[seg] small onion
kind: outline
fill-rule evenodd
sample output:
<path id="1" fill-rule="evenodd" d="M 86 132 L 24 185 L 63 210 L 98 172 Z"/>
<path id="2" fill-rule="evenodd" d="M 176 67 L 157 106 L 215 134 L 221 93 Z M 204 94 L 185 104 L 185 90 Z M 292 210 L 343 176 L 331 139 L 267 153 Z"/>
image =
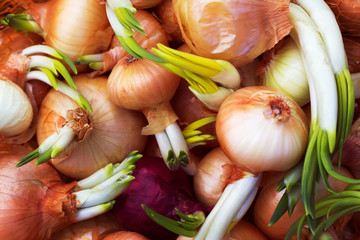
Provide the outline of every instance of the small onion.
<path id="1" fill-rule="evenodd" d="M 79 138 L 77 142 L 72 142 L 64 151 L 52 160 L 52 164 L 61 172 L 67 176 L 77 179 L 86 177 L 109 163 L 115 163 L 123 160 L 130 152 L 135 150 L 142 151 L 146 143 L 146 136 L 141 135 L 141 129 L 145 124 L 145 120 L 142 115 L 137 112 L 117 107 L 110 99 L 107 90 L 107 78 L 104 76 L 93 79 L 88 78 L 86 74 L 82 74 L 74 77 L 78 90 L 90 103 L 93 109 L 93 113 L 86 113 L 83 118 L 90 122 L 80 127 L 80 132 L 83 138 Z M 77 103 L 70 98 L 55 90 L 51 90 L 43 101 L 39 114 L 37 134 L 38 143 L 40 144 L 49 136 L 62 127 L 67 119 L 67 114 L 69 110 L 73 110 L 78 108 Z"/>
<path id="2" fill-rule="evenodd" d="M 0 101 L 1 105 L 0 118 L 0 134 L 4 134 L 5 137 L 12 137 L 18 135 L 22 133 L 28 129 L 33 119 L 33 111 L 32 106 L 28 97 L 25 93 L 19 86 L 14 83 L 10 81 L 6 81 L 0 80 Z"/>
<path id="3" fill-rule="evenodd" d="M 36 21 L 43 31 L 46 44 L 61 51 L 74 61 L 81 56 L 91 54 L 103 52 L 108 49 L 113 33 L 107 18 L 104 4 L 97 0 L 79 0 L 75 1 L 69 0 L 58 0 L 54 1 L 48 1 L 39 3 L 31 2 L 26 7 L 29 13 Z"/>
<path id="4" fill-rule="evenodd" d="M 310 95 L 308 81 L 305 71 L 301 54 L 295 42 L 291 38 L 287 38 L 279 42 L 273 49 L 263 54 L 264 67 L 260 76 L 264 85 L 282 91 L 294 100 L 302 107 L 310 101 Z"/>
<path id="5" fill-rule="evenodd" d="M 287 170 L 294 166 L 302 158 L 307 146 L 309 128 L 305 114 L 299 105 L 293 100 L 280 91 L 264 86 L 251 86 L 237 90 L 224 101 L 221 106 L 218 113 L 216 123 L 216 132 L 220 145 L 228 157 L 233 161 L 235 165 L 253 172 L 276 171 L 282 171 Z"/>
<path id="6" fill-rule="evenodd" d="M 289 33 L 292 27 L 288 19 L 287 14 L 289 11 L 289 0 L 283 0 L 279 1 L 271 0 L 254 0 L 250 1 L 240 0 L 173 0 L 173 6 L 184 40 L 194 52 L 196 54 L 208 58 L 228 60 L 236 66 L 244 65 L 252 61 L 265 51 L 273 47 L 275 44 Z"/>

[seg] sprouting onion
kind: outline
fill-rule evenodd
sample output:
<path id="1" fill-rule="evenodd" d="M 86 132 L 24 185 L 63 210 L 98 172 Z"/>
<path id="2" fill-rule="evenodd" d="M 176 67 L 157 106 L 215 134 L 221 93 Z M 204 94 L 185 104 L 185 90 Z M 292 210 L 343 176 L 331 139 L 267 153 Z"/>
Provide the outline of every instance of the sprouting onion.
<path id="1" fill-rule="evenodd" d="M 351 125 L 354 108 L 354 92 L 351 77 L 346 64 L 345 53 L 340 31 L 333 15 L 328 6 L 321 0 L 300 0 L 298 5 L 291 3 L 290 6 L 289 18 L 294 27 L 290 34 L 297 44 L 301 52 L 309 84 L 311 105 L 311 122 L 308 147 L 305 155 L 304 164 L 301 177 L 301 193 L 307 219 L 311 231 L 315 233 L 316 225 L 315 220 L 318 214 L 315 207 L 315 199 L 314 195 L 316 179 L 321 178 L 327 190 L 334 192 L 330 187 L 328 181 L 328 174 L 344 182 L 356 184 L 360 183 L 360 180 L 349 178 L 337 173 L 331 163 L 331 156 L 336 149 L 341 149 L 344 142 L 348 135 Z"/>

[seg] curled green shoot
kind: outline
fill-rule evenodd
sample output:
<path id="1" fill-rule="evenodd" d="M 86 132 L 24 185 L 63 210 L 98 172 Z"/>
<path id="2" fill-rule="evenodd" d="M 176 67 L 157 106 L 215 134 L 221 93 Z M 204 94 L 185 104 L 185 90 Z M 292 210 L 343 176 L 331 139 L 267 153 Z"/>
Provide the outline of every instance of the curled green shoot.
<path id="1" fill-rule="evenodd" d="M 28 14 L 24 13 L 19 13 L 21 14 L 8 14 L 5 18 L 1 18 L 0 21 L 1 24 L 8 26 L 18 31 L 21 31 L 35 33 L 43 37 L 44 37 L 44 33 L 40 27 L 32 17 Z"/>
<path id="2" fill-rule="evenodd" d="M 154 221 L 163 227 L 170 231 L 183 236 L 190 237 L 194 237 L 196 234 L 198 229 L 205 220 L 205 214 L 202 212 L 196 212 L 186 215 L 182 213 L 177 209 L 175 207 L 175 210 L 181 221 L 177 221 L 166 217 L 160 214 L 143 204 L 141 206 L 147 215 Z"/>

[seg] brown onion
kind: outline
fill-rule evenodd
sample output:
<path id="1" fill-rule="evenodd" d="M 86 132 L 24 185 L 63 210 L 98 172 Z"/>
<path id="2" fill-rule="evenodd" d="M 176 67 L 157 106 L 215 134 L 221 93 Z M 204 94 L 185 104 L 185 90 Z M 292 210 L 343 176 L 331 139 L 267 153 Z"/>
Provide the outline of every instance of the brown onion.
<path id="1" fill-rule="evenodd" d="M 341 30 L 345 32 L 349 33 L 353 35 L 360 35 L 360 2 L 356 0 L 325 0 L 325 1 L 329 6 L 334 13 Z"/>
<path id="2" fill-rule="evenodd" d="M 130 152 L 135 150 L 142 151 L 145 146 L 146 140 L 146 136 L 141 135 L 141 129 L 145 124 L 145 120 L 142 115 L 137 112 L 117 107 L 110 99 L 107 89 L 107 79 L 105 76 L 92 79 L 88 78 L 86 74 L 82 74 L 73 77 L 79 92 L 87 98 L 93 109 L 93 113 L 82 113 L 83 119 L 87 121 L 87 125 L 77 126 L 80 135 L 77 141 L 72 143 L 60 154 L 56 158 L 52 159 L 52 164 L 63 174 L 76 179 L 86 177 L 109 163 L 114 163 L 122 161 Z M 39 119 L 37 133 L 38 144 L 42 143 L 45 139 L 63 126 L 69 119 L 67 115 L 69 110 L 74 113 L 81 114 L 81 111 L 77 111 L 78 107 L 76 102 L 59 92 L 52 89 L 43 101 L 39 114 Z"/>
<path id="3" fill-rule="evenodd" d="M 307 146 L 308 133 L 309 128 L 305 114 L 299 105 L 293 100 L 278 90 L 263 86 L 252 86 L 238 89 L 224 101 L 221 106 L 218 113 L 216 123 L 216 132 L 220 145 L 228 157 L 233 161 L 235 165 L 253 172 L 276 171 L 282 171 L 287 170 L 294 166 L 302 158 Z"/>
<path id="4" fill-rule="evenodd" d="M 73 1 L 69 0 L 58 0 L 39 3 L 30 2 L 27 6 L 28 12 L 36 21 L 43 31 L 46 44 L 59 50 L 66 54 L 70 59 L 74 61 L 81 56 L 91 54 L 103 52 L 107 50 L 109 46 L 113 32 L 108 21 L 105 10 L 105 5 L 98 0 L 90 0 L 92 1 L 82 0 Z"/>
<path id="5" fill-rule="evenodd" d="M 288 19 L 287 14 L 289 10 L 289 0 L 283 0 L 279 1 L 271 0 L 264 1 L 260 0 L 245 1 L 241 0 L 173 0 L 173 6 L 184 40 L 197 55 L 210 58 L 228 60 L 236 66 L 243 65 L 252 61 L 265 51 L 271 48 L 280 40 L 289 33 L 292 27 Z"/>

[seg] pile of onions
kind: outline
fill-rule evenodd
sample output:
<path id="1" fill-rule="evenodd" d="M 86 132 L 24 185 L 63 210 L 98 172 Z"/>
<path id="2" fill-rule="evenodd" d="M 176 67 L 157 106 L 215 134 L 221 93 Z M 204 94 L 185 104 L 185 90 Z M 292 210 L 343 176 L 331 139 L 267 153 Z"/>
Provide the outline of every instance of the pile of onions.
<path id="1" fill-rule="evenodd" d="M 181 212 L 186 214 L 201 210 L 200 205 L 193 200 L 192 195 L 192 189 L 190 180 L 186 174 L 180 169 L 176 171 L 169 170 L 163 163 L 162 158 L 144 157 L 137 162 L 133 175 L 135 179 L 116 201 L 113 211 L 121 226 L 128 230 L 138 232 L 151 239 L 170 239 L 176 235 L 167 230 L 151 220 L 140 205 L 143 204 L 157 212 L 169 218 L 176 219 L 177 215 L 174 208 L 176 208 Z"/>
<path id="2" fill-rule="evenodd" d="M 220 107 L 217 117 L 216 126 L 216 131 L 219 143 L 223 150 L 235 165 L 252 172 L 277 171 L 285 171 L 296 165 L 302 158 L 307 146 L 309 128 L 305 114 L 301 108 L 296 102 L 280 91 L 264 86 L 250 86 L 239 89 L 227 98 Z"/>
<path id="3" fill-rule="evenodd" d="M 182 0 L 173 0 L 173 6 L 184 40 L 197 55 L 217 59 L 222 59 L 227 60 L 237 66 L 243 65 L 252 61 L 265 51 L 273 47 L 275 44 L 289 33 L 292 27 L 288 19 L 287 14 L 289 11 L 289 0 L 280 0 L 282 1 L 269 0 L 265 1 L 259 0 L 246 1 L 242 0 Z"/>
<path id="4" fill-rule="evenodd" d="M 77 1 L 65 0 L 58 0 L 56 1 L 40 1 L 36 1 L 32 1 L 27 4 L 26 8 L 28 12 L 36 21 L 42 30 L 46 44 L 55 48 L 66 54 L 70 59 L 74 61 L 81 56 L 91 54 L 103 52 L 108 49 L 113 33 L 107 18 L 105 10 L 105 5 L 96 0 L 92 1 L 82 0 Z"/>
<path id="5" fill-rule="evenodd" d="M 146 143 L 146 136 L 141 135 L 141 130 L 145 124 L 145 120 L 143 116 L 137 112 L 121 108 L 115 105 L 110 99 L 107 89 L 107 78 L 104 76 L 93 79 L 88 78 L 87 74 L 81 74 L 74 77 L 78 90 L 91 104 L 93 111 L 92 113 L 77 111 L 78 107 L 75 101 L 61 93 L 53 90 L 50 91 L 43 101 L 39 114 L 39 118 L 37 132 L 37 138 L 39 145 L 48 137 L 63 126 L 69 119 L 68 111 L 79 115 L 75 115 L 75 119 L 81 117 L 80 125 L 74 125 L 73 127 L 79 134 L 77 141 L 73 142 L 60 154 L 55 158 L 51 160 L 56 169 L 65 175 L 72 178 L 78 179 L 86 177 L 109 163 L 115 163 L 121 161 L 132 151 L 137 150 L 141 152 L 144 148 Z"/>
<path id="6" fill-rule="evenodd" d="M 254 205 L 253 218 L 257 227 L 271 239 L 277 240 L 284 239 L 289 229 L 296 220 L 304 215 L 305 211 L 301 199 L 297 204 L 291 216 L 286 212 L 274 225 L 268 226 L 270 219 L 274 212 L 281 198 L 285 192 L 285 189 L 279 192 L 276 190 L 279 181 L 282 177 L 284 173 L 280 173 L 273 177 L 277 180 L 270 184 L 266 185 L 258 195 Z M 336 179 L 330 176 L 329 181 L 330 187 L 336 192 L 343 191 L 348 184 L 342 181 Z M 351 215 L 347 215 L 339 220 L 334 225 L 338 232 L 342 231 L 344 227 L 351 218 Z M 321 185 L 317 185 L 316 194 L 316 200 L 330 194 L 321 182 Z M 345 168 L 341 168 L 339 172 L 345 176 L 352 177 L 349 171 Z M 302 231 L 302 239 L 306 239 L 309 235 L 309 230 L 304 228 Z"/>

